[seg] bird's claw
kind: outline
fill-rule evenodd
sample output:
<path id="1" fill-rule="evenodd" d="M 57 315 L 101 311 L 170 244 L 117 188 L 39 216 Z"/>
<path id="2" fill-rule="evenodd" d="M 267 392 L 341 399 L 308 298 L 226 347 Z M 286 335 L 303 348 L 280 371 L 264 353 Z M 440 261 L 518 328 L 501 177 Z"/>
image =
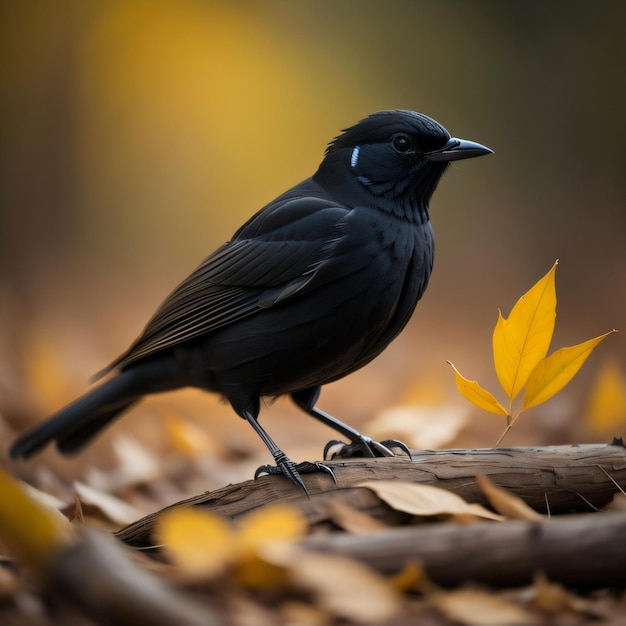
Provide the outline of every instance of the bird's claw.
<path id="1" fill-rule="evenodd" d="M 324 449 L 324 459 L 344 458 L 381 457 L 391 457 L 396 456 L 391 448 L 399 448 L 403 452 L 411 459 L 411 455 L 410 450 L 407 445 L 400 441 L 396 440 L 387 440 L 379 442 L 365 436 L 354 439 L 350 444 L 340 441 L 334 440 L 327 443 Z"/>
<path id="2" fill-rule="evenodd" d="M 405 443 L 399 440 L 391 439 L 389 440 L 385 440 L 380 443 L 390 450 L 397 448 L 401 450 L 410 459 L 408 460 L 412 460 L 411 450 Z"/>
<path id="3" fill-rule="evenodd" d="M 322 462 L 313 462 L 305 461 L 295 465 L 295 467 L 300 474 L 308 474 L 321 471 L 329 474 L 335 484 L 337 484 L 336 476 L 332 468 L 328 465 Z"/>
<path id="4" fill-rule="evenodd" d="M 312 473 L 318 471 L 323 471 L 330 475 L 336 485 L 337 484 L 336 477 L 331 467 L 324 463 L 320 462 L 303 462 L 296 465 L 283 453 L 275 456 L 276 465 L 262 465 L 255 471 L 254 478 L 256 479 L 263 475 L 283 475 L 294 483 L 303 490 L 308 497 L 308 491 L 300 475 L 301 474 Z"/>
<path id="5" fill-rule="evenodd" d="M 257 469 L 254 476 L 255 479 L 264 474 L 277 475 L 283 475 L 303 490 L 308 498 L 308 492 L 304 483 L 294 463 L 281 451 L 280 451 L 273 456 L 276 462 L 276 466 L 264 465 Z"/>

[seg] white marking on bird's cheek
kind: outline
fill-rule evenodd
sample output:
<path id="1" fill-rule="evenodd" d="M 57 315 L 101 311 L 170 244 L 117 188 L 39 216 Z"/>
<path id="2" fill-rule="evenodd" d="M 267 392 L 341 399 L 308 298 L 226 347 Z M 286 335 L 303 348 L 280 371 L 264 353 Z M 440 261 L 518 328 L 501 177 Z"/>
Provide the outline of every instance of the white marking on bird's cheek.
<path id="1" fill-rule="evenodd" d="M 360 150 L 360 146 L 355 146 L 353 149 L 350 161 L 351 167 L 354 168 L 356 167 L 358 162 Z"/>

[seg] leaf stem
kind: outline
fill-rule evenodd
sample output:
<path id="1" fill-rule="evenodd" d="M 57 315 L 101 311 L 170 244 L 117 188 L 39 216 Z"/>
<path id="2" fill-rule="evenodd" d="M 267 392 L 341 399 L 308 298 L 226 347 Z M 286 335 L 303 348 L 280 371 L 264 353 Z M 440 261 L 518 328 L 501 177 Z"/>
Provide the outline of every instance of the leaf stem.
<path id="1" fill-rule="evenodd" d="M 522 410 L 514 417 L 510 416 L 512 415 L 507 415 L 507 426 L 498 440 L 495 445 L 496 449 L 499 446 L 505 437 L 512 428 L 517 420 L 521 416 Z"/>

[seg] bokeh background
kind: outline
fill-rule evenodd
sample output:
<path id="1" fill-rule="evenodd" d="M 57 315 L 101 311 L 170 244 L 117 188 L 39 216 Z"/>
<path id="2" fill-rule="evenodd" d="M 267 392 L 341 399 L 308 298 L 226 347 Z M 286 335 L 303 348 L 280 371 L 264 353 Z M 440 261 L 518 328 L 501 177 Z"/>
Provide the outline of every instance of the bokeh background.
<path id="1" fill-rule="evenodd" d="M 545 2 L 353 0 L 288 1 L 112 0 L 1 2 L 0 390 L 3 448 L 14 435 L 86 389 L 89 377 L 124 350 L 168 292 L 260 206 L 316 170 L 325 146 L 340 130 L 377 109 L 410 108 L 433 116 L 454 135 L 484 143 L 496 151 L 494 156 L 456 164 L 446 175 L 430 206 L 438 250 L 432 282 L 408 329 L 376 363 L 323 391 L 322 406 L 347 421 L 364 424 L 394 406 L 431 407 L 431 423 L 445 422 L 444 413 L 464 412 L 468 420 L 444 444 L 492 446 L 504 426 L 498 418 L 474 410 L 457 394 L 446 359 L 499 395 L 489 343 L 499 307 L 506 315 L 517 299 L 560 258 L 557 275 L 558 315 L 553 348 L 577 343 L 614 328 L 626 330 L 626 121 L 626 3 L 610 0 Z M 603 439 L 614 433 L 591 428 L 586 410 L 597 376 L 608 366 L 619 389 L 625 347 L 623 333 L 607 338 L 564 392 L 523 419 L 506 441 L 525 445 Z M 209 437 L 216 437 L 215 449 L 248 450 L 255 437 L 218 399 L 194 392 L 180 392 L 148 402 L 112 429 L 117 434 L 128 431 L 150 446 L 164 445 L 171 416 L 182 416 Z M 331 433 L 297 413 L 285 400 L 264 411 L 263 422 L 294 458 L 318 454 Z M 62 463 L 50 451 L 45 458 L 71 472 L 79 465 L 106 459 L 107 436 L 86 456 Z"/>

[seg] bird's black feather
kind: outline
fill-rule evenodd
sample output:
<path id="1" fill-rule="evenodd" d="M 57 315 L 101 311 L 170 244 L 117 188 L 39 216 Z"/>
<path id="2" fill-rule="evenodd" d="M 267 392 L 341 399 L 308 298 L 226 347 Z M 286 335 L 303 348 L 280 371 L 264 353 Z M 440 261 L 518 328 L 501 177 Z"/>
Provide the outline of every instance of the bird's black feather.
<path id="1" fill-rule="evenodd" d="M 92 438 L 103 426 L 147 394 L 193 385 L 225 396 L 238 414 L 249 421 L 269 448 L 283 474 L 303 486 L 295 467 L 257 423 L 260 397 L 291 393 L 299 407 L 362 445 L 368 454 L 379 454 L 384 448 L 314 407 L 321 386 L 346 375 L 374 359 L 404 328 L 428 283 L 433 264 L 434 246 L 427 205 L 449 161 L 491 152 L 480 145 L 453 139 L 441 125 L 420 113 L 399 110 L 378 112 L 349 128 L 331 142 L 316 173 L 266 205 L 237 230 L 232 239 L 206 258 L 164 301 L 133 345 L 102 372 L 117 371 L 117 375 L 18 439 L 11 448 L 12 457 L 29 456 L 54 439 L 62 452 L 74 452 Z"/>

